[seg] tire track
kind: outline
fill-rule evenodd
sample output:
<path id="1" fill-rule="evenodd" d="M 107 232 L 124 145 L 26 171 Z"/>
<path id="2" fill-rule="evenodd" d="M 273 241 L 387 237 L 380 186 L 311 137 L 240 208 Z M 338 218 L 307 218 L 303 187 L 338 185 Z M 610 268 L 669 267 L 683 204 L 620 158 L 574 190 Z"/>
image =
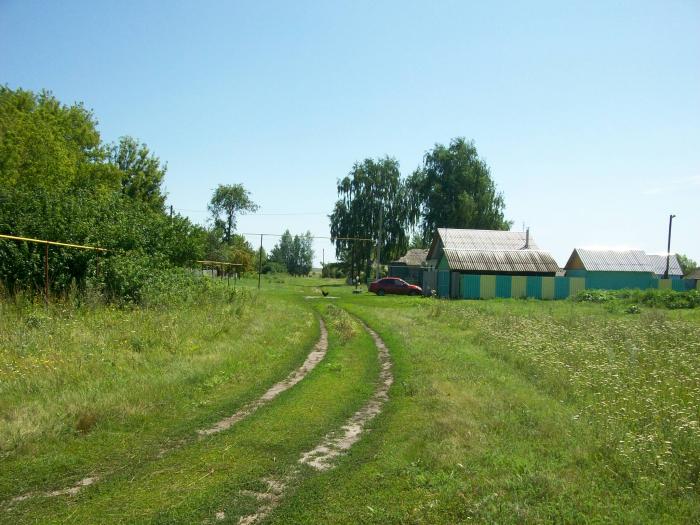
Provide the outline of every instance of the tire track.
<path id="1" fill-rule="evenodd" d="M 226 430 L 253 413 L 259 408 L 272 400 L 280 394 L 298 383 L 325 357 L 328 347 L 328 334 L 324 321 L 319 317 L 320 335 L 319 339 L 301 366 L 290 374 L 283 380 L 273 385 L 259 398 L 245 405 L 234 414 L 219 421 L 210 428 L 197 430 L 197 435 L 203 437 Z M 101 478 L 95 475 L 81 480 L 71 487 L 45 492 L 29 492 L 15 497 L 8 501 L 10 505 L 32 498 L 39 497 L 75 496 L 85 487 L 95 484 Z M 159 452 L 157 459 L 162 458 L 166 454 L 188 444 L 188 439 L 182 439 L 172 446 Z"/>
<path id="2" fill-rule="evenodd" d="M 393 382 L 392 365 L 388 348 L 378 334 L 363 322 L 358 320 L 373 339 L 378 351 L 378 357 L 380 364 L 380 373 L 376 389 L 372 396 L 339 430 L 328 432 L 316 447 L 301 454 L 297 464 L 305 465 L 318 471 L 327 471 L 335 466 L 335 459 L 348 451 L 361 437 L 367 424 L 380 413 L 389 398 L 388 392 Z M 240 517 L 238 525 L 252 525 L 266 519 L 284 498 L 287 487 L 301 477 L 301 468 L 295 467 L 283 478 L 266 478 L 262 480 L 268 490 L 261 492 L 243 491 L 242 494 L 252 497 L 260 503 L 255 513 Z M 216 520 L 222 520 L 226 517 L 222 511 L 216 514 Z"/>
<path id="3" fill-rule="evenodd" d="M 291 373 L 283 380 L 275 384 L 259 398 L 245 405 L 232 415 L 219 421 L 209 428 L 196 431 L 201 436 L 205 436 L 217 433 L 228 429 L 238 422 L 244 419 L 253 413 L 259 408 L 272 400 L 280 394 L 298 383 L 325 357 L 328 347 L 328 334 L 324 321 L 319 318 L 321 336 L 311 352 L 309 354 L 303 364 L 296 370 Z"/>

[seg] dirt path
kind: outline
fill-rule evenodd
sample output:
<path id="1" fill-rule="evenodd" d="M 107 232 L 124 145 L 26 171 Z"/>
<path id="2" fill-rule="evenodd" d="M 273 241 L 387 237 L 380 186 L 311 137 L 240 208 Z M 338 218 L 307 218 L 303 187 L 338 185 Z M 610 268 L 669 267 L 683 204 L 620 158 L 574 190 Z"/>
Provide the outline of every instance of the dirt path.
<path id="1" fill-rule="evenodd" d="M 327 434 L 315 448 L 301 454 L 298 463 L 306 465 L 316 470 L 323 471 L 333 468 L 335 459 L 349 450 L 361 437 L 367 424 L 382 411 L 384 405 L 388 400 L 388 392 L 393 382 L 389 350 L 379 335 L 368 326 L 362 323 L 365 330 L 371 335 L 378 350 L 378 357 L 381 367 L 377 386 L 372 396 L 365 405 L 358 410 L 338 431 L 333 431 Z M 288 486 L 300 477 L 302 471 L 298 468 L 294 468 L 287 476 L 282 479 L 267 478 L 263 480 L 268 489 L 263 492 L 255 492 L 247 491 L 243 494 L 253 497 L 260 503 L 256 512 L 240 518 L 238 525 L 252 525 L 266 518 L 280 503 Z M 226 517 L 222 511 L 216 514 L 216 520 L 222 520 Z"/>
<path id="2" fill-rule="evenodd" d="M 314 348 L 309 354 L 301 367 L 291 373 L 283 380 L 275 384 L 259 398 L 245 405 L 232 415 L 219 421 L 211 427 L 207 429 L 198 430 L 199 436 L 204 436 L 214 434 L 226 430 L 238 422 L 245 418 L 270 401 L 299 382 L 322 360 L 326 353 L 328 348 L 328 335 L 326 327 L 322 319 L 319 319 L 321 336 Z"/>
<path id="3" fill-rule="evenodd" d="M 201 436 L 207 436 L 227 429 L 256 411 L 256 410 L 299 382 L 322 360 L 328 350 L 328 334 L 324 321 L 319 317 L 320 337 L 302 365 L 296 370 L 291 373 L 283 380 L 275 384 L 259 398 L 245 405 L 234 414 L 221 420 L 212 427 L 196 431 Z M 12 504 L 36 497 L 74 496 L 84 488 L 93 484 L 100 479 L 96 476 L 87 477 L 68 488 L 45 492 L 30 492 L 15 497 L 9 502 Z M 188 439 L 182 439 L 175 445 L 162 450 L 159 454 L 159 458 L 188 443 Z"/>

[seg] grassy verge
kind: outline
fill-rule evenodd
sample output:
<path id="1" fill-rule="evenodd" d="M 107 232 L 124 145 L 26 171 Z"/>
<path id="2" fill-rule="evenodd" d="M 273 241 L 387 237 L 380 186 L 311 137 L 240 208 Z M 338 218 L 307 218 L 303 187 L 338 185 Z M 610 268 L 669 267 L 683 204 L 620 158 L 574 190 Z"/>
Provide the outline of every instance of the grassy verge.
<path id="1" fill-rule="evenodd" d="M 0 414 L 0 447 L 3 467 L 0 473 L 0 501 L 26 492 L 66 488 L 87 475 L 99 475 L 132 468 L 159 455 L 163 449 L 191 438 L 196 430 L 231 413 L 243 403 L 253 399 L 301 363 L 318 336 L 318 325 L 308 307 L 283 295 L 264 297 L 245 292 L 226 299 L 203 300 L 197 304 L 155 308 L 121 309 L 109 307 L 78 308 L 56 305 L 47 310 L 40 306 L 0 304 Z"/>
<path id="2" fill-rule="evenodd" d="M 528 301 L 453 302 L 365 296 L 345 299 L 345 305 L 379 332 L 388 344 L 395 362 L 396 381 L 387 410 L 371 432 L 335 470 L 307 480 L 274 514 L 272 523 L 539 523 L 544 522 L 595 523 L 688 523 L 700 520 L 700 436 L 698 427 L 700 399 L 700 316 L 695 312 L 661 312 L 647 309 L 640 315 L 625 314 L 597 305 Z"/>
<path id="3" fill-rule="evenodd" d="M 194 523 L 213 518 L 217 512 L 225 512 L 225 522 L 237 523 L 238 517 L 254 511 L 259 503 L 241 490 L 261 490 L 265 476 L 281 477 L 295 466 L 300 453 L 315 445 L 326 432 L 337 427 L 363 403 L 371 393 L 378 371 L 376 350 L 370 337 L 340 310 L 329 305 L 318 304 L 318 308 L 327 320 L 329 332 L 329 348 L 326 358 L 300 383 L 228 431 L 187 444 L 160 458 L 132 466 L 117 473 L 95 486 L 87 487 L 73 498 L 46 498 L 18 503 L 6 512 L 6 517 L 14 521 L 83 523 L 120 522 Z"/>

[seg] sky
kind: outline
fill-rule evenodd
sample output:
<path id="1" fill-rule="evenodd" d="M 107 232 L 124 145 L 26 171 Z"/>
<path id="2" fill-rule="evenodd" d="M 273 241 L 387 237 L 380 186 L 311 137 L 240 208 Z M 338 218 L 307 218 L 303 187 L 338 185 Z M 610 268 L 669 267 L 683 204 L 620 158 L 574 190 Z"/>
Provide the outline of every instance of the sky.
<path id="1" fill-rule="evenodd" d="M 95 113 L 103 140 L 110 143 L 127 134 L 145 142 L 169 166 L 165 180 L 169 205 L 200 224 L 207 220 L 206 206 L 217 184 L 243 183 L 260 207 L 258 214 L 240 217 L 238 231 L 248 233 L 312 232 L 316 236 L 329 236 L 328 216 L 337 197 L 336 183 L 365 157 L 395 156 L 405 177 L 419 167 L 426 150 L 460 136 L 473 140 L 506 202 L 505 214 L 517 231 L 528 226 L 535 241 L 563 266 L 574 247 L 637 248 L 653 253 L 665 253 L 669 214 L 674 213 L 672 249 L 700 261 L 700 1 L 559 1 L 543 2 L 395 1 L 191 2 L 161 1 L 64 1 L 0 0 L 0 84 L 34 90 L 49 89 L 64 103 L 82 102 Z M 315 241 L 316 262 L 335 258 L 330 241 Z M 265 237 L 264 246 L 270 250 L 277 238 Z"/>

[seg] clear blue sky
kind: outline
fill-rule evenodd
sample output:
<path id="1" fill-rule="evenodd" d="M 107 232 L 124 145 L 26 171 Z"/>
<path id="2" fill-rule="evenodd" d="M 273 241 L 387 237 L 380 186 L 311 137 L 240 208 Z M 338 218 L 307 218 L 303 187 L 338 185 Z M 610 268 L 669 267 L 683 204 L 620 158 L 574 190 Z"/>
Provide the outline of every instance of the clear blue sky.
<path id="1" fill-rule="evenodd" d="M 260 215 L 241 218 L 240 231 L 280 233 L 285 229 L 328 235 L 328 214 L 336 198 L 336 183 L 358 159 L 387 155 L 398 158 L 404 175 L 413 171 L 431 145 L 459 136 L 474 139 L 507 203 L 506 214 L 517 229 L 529 224 L 536 241 L 563 265 L 574 246 L 633 247 L 664 253 L 669 212 L 676 213 L 672 249 L 700 259 L 700 1 L 563 2 L 321 2 L 176 2 L 172 1 L 54 2 L 0 0 L 0 82 L 16 87 L 51 90 L 64 102 L 83 101 L 98 117 L 103 138 L 110 142 L 127 133 L 147 143 L 169 166 L 166 184 L 170 204 L 201 223 L 212 189 L 219 183 L 244 183 L 264 213 L 308 213 L 304 215 Z M 328 261 L 331 245 L 317 242 L 317 259 L 325 246 Z"/>

